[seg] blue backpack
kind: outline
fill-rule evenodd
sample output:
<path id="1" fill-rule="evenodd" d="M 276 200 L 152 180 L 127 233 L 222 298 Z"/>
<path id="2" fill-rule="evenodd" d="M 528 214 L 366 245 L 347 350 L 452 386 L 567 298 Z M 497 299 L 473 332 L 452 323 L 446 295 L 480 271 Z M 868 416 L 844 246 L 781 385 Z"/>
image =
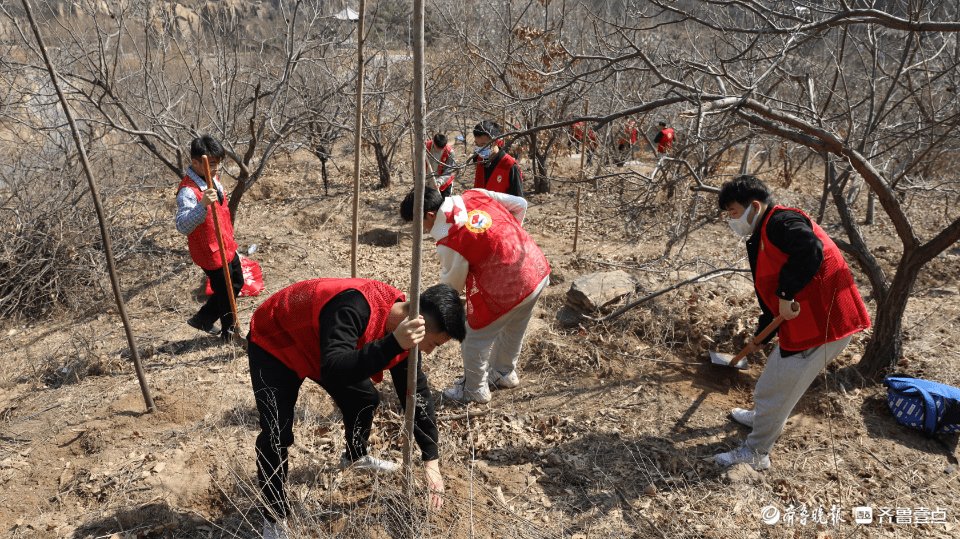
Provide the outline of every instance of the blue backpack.
<path id="1" fill-rule="evenodd" d="M 896 419 L 904 425 L 921 430 L 930 437 L 935 434 L 960 432 L 960 389 L 927 380 L 905 377 L 887 377 L 882 384 L 888 388 L 887 396 L 890 409 Z"/>

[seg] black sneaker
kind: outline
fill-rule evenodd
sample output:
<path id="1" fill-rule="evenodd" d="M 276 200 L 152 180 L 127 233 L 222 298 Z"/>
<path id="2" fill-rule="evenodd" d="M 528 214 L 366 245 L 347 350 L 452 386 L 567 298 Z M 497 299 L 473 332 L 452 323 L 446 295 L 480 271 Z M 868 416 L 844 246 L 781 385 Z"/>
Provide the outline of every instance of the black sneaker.
<path id="1" fill-rule="evenodd" d="M 192 327 L 199 330 L 203 331 L 207 333 L 213 333 L 214 326 L 214 322 L 205 323 L 195 314 L 187 320 L 187 324 Z"/>

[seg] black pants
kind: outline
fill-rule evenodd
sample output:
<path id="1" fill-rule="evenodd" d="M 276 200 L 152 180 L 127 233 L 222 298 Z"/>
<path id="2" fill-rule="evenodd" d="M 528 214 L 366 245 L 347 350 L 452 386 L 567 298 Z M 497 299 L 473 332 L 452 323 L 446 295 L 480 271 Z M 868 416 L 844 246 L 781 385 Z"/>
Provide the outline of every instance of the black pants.
<path id="1" fill-rule="evenodd" d="M 203 270 L 209 279 L 213 294 L 208 297 L 206 302 L 196 314 L 204 325 L 212 324 L 219 318 L 224 338 L 227 334 L 226 329 L 233 327 L 233 318 L 226 282 L 222 267 L 214 270 Z M 234 297 L 238 296 L 244 283 L 240 256 L 235 254 L 233 260 L 228 265 Z"/>
<path id="2" fill-rule="evenodd" d="M 295 406 L 302 381 L 296 372 L 251 340 L 248 349 L 251 378 L 257 406 L 261 431 L 256 441 L 258 481 L 268 509 L 266 517 L 270 521 L 287 516 L 289 509 L 284 487 L 288 470 L 288 449 L 294 442 L 293 426 Z M 371 380 L 366 379 L 360 383 L 346 386 L 335 382 L 317 382 L 332 398 L 343 414 L 344 431 L 349 459 L 355 460 L 367 454 L 367 445 L 375 411 L 380 402 L 379 392 Z"/>

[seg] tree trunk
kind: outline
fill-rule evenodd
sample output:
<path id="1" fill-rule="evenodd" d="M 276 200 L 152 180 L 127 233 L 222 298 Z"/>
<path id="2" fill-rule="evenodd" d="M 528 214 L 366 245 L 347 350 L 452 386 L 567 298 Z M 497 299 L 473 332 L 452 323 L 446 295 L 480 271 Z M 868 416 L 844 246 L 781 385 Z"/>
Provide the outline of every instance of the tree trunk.
<path id="1" fill-rule="evenodd" d="M 376 159 L 378 167 L 378 173 L 380 180 L 380 187 L 383 189 L 389 189 L 391 186 L 391 176 L 389 164 L 383 145 L 375 142 L 370 142 L 370 146 L 374 149 Z"/>
<path id="2" fill-rule="evenodd" d="M 534 182 L 534 190 L 536 194 L 550 193 L 550 183 L 546 173 L 545 160 L 545 156 L 539 151 L 536 133 L 529 135 L 529 157 L 531 161 L 531 165 Z"/>
<path id="3" fill-rule="evenodd" d="M 875 319 L 873 321 L 873 334 L 858 365 L 858 369 L 866 376 L 876 379 L 879 375 L 891 372 L 896 366 L 902 352 L 903 343 L 901 333 L 903 315 L 913 287 L 923 265 L 912 261 L 913 255 L 905 253 L 901 260 L 893 282 L 883 300 L 878 303 Z"/>
<path id="4" fill-rule="evenodd" d="M 242 176 L 238 178 L 237 184 L 229 196 L 228 207 L 230 214 L 231 225 L 235 227 L 240 202 L 247 188 L 247 178 Z"/>

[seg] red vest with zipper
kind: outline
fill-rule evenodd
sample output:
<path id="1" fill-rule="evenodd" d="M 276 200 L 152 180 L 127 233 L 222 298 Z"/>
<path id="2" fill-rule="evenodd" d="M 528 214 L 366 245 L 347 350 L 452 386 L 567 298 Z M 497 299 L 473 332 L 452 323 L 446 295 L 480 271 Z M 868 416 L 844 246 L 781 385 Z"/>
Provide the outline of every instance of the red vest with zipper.
<path id="1" fill-rule="evenodd" d="M 489 180 L 485 180 L 485 169 L 484 165 L 478 162 L 476 165 L 476 171 L 474 189 L 484 189 L 495 192 L 506 193 L 509 187 L 509 183 L 510 171 L 516 160 L 508 154 L 504 153 L 492 172 Z M 522 172 L 520 175 L 522 182 Z"/>
<path id="2" fill-rule="evenodd" d="M 378 281 L 363 279 L 343 279 L 325 278 L 305 281 L 291 285 L 274 294 L 256 310 L 251 320 L 249 339 L 295 371 L 301 379 L 308 378 L 320 380 L 320 336 L 319 318 L 321 310 L 336 295 L 347 290 L 358 290 L 368 302 L 371 312 L 370 319 L 361 338 L 357 342 L 356 349 L 386 336 L 387 318 L 394 304 L 405 299 L 404 292 Z M 407 357 L 409 353 L 405 351 L 393 359 L 384 370 L 391 368 Z M 376 382 L 382 381 L 383 375 L 383 370 L 370 378 Z"/>
<path id="3" fill-rule="evenodd" d="M 512 214 L 498 202 L 480 191 L 468 190 L 461 197 L 467 212 L 466 222 L 459 226 L 453 218 L 460 210 L 454 205 L 453 215 L 446 215 L 447 220 L 453 223 L 448 235 L 437 242 L 454 250 L 468 261 L 469 269 L 466 280 L 466 308 L 467 320 L 471 328 L 478 329 L 485 327 L 516 306 L 531 294 L 550 272 L 548 261 L 540 249 Z"/>
<path id="4" fill-rule="evenodd" d="M 453 152 L 452 147 L 448 144 L 443 148 L 439 164 L 437 168 L 437 173 L 438 177 L 442 177 L 444 168 L 449 156 Z M 449 178 L 445 183 L 438 187 L 438 190 L 442 191 L 448 188 L 454 180 L 455 174 L 451 174 Z M 433 140 L 428 140 L 426 143 L 427 150 L 432 151 Z M 429 171 L 429 164 L 427 169 Z"/>
<path id="5" fill-rule="evenodd" d="M 761 226 L 761 237 L 756 265 L 755 286 L 765 304 L 777 314 L 780 299 L 776 293 L 780 272 L 788 257 L 768 240 L 766 228 L 767 223 L 774 212 L 783 210 L 799 212 L 809 220 L 816 236 L 823 244 L 823 261 L 815 277 L 794 299 L 801 307 L 800 313 L 796 318 L 783 322 L 779 329 L 779 344 L 784 349 L 792 351 L 805 350 L 838 340 L 870 327 L 871 321 L 847 264 L 836 245 L 820 226 L 799 210 L 777 205 L 770 211 Z"/>
<path id="6" fill-rule="evenodd" d="M 672 147 L 672 143 L 674 139 L 675 131 L 671 128 L 666 128 L 662 130 L 662 137 L 658 145 L 657 152 L 663 153 L 667 151 Z"/>
<path id="7" fill-rule="evenodd" d="M 220 269 L 223 265 L 212 212 L 208 210 L 212 207 L 218 214 L 226 255 L 227 262 L 232 261 L 236 253 L 237 245 L 234 240 L 234 233 L 230 217 L 230 212 L 225 199 L 223 204 L 215 202 L 208 209 L 204 222 L 196 227 L 188 236 L 188 245 L 192 260 L 199 266 L 206 270 Z M 184 177 L 177 189 L 178 194 L 183 187 L 191 189 L 194 193 L 198 202 L 202 199 L 203 193 L 189 175 Z"/>

